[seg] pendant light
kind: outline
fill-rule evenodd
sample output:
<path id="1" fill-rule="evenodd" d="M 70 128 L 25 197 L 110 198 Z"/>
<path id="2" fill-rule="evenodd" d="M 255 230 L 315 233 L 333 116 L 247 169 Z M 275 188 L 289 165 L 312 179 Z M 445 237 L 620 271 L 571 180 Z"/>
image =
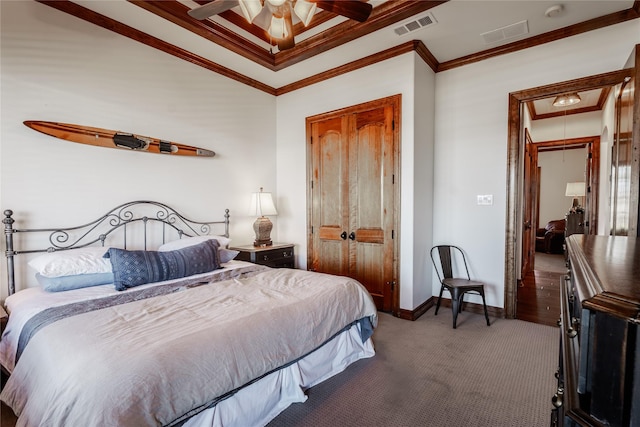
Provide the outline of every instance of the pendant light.
<path id="1" fill-rule="evenodd" d="M 569 94 L 564 94 L 556 97 L 553 103 L 553 107 L 564 107 L 574 105 L 582 101 L 578 93 L 567 93 Z"/>

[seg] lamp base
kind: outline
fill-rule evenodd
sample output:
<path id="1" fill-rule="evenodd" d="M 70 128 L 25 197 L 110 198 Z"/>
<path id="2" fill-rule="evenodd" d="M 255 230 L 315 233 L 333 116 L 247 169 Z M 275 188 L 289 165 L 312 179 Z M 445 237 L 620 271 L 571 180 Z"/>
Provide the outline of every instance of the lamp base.
<path id="1" fill-rule="evenodd" d="M 573 201 L 572 208 L 571 206 L 570 212 L 583 212 L 584 210 L 584 209 L 580 204 L 580 202 L 578 198 L 574 198 Z"/>
<path id="2" fill-rule="evenodd" d="M 270 234 L 273 226 L 272 222 L 266 217 L 263 216 L 256 219 L 253 225 L 254 230 L 256 238 L 253 245 L 257 247 L 262 246 L 271 246 L 273 243 L 270 238 Z"/>

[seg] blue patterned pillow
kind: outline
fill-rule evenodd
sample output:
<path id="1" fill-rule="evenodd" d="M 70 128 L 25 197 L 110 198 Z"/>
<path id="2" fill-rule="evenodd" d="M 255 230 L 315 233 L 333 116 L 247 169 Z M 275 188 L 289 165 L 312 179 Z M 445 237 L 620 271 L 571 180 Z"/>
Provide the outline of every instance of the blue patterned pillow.
<path id="1" fill-rule="evenodd" d="M 120 291 L 144 284 L 186 277 L 196 274 L 212 271 L 221 267 L 218 252 L 219 245 L 217 240 L 208 240 L 200 244 L 173 251 L 162 252 L 152 251 L 130 251 L 111 247 L 103 256 L 110 259 L 113 271 L 115 288 Z"/>

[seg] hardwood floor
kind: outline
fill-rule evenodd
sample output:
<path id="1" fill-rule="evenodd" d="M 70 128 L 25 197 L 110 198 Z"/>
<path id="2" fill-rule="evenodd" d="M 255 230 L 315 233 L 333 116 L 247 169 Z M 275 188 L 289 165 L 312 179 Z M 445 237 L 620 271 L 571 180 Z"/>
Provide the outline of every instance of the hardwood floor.
<path id="1" fill-rule="evenodd" d="M 520 283 L 518 288 L 517 303 L 517 318 L 526 321 L 553 326 L 557 326 L 557 322 L 560 316 L 560 282 L 565 273 L 564 260 L 563 255 L 536 254 L 536 269 L 525 277 Z"/>

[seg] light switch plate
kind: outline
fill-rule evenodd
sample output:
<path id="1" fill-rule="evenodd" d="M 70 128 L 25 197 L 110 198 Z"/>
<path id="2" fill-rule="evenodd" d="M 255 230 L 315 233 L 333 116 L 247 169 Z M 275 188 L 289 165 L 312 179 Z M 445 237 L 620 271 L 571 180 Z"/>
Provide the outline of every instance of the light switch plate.
<path id="1" fill-rule="evenodd" d="M 477 195 L 477 204 L 480 205 L 493 205 L 493 195 Z"/>

